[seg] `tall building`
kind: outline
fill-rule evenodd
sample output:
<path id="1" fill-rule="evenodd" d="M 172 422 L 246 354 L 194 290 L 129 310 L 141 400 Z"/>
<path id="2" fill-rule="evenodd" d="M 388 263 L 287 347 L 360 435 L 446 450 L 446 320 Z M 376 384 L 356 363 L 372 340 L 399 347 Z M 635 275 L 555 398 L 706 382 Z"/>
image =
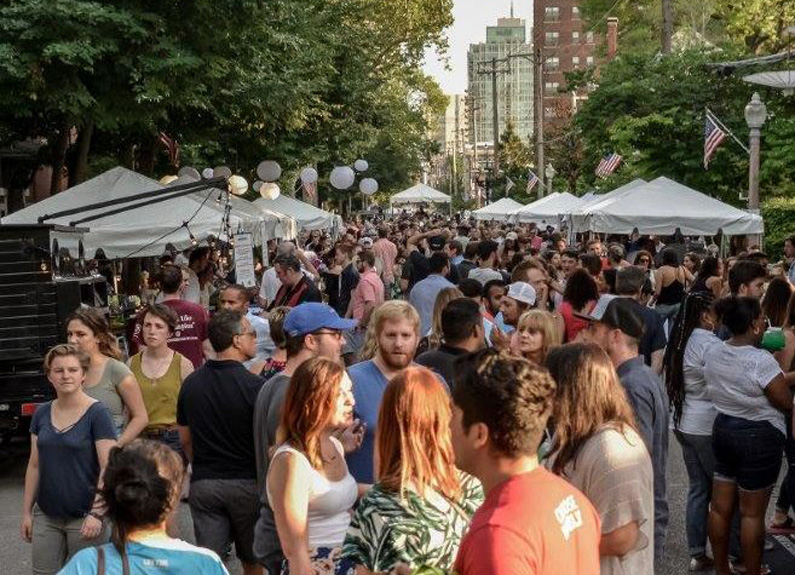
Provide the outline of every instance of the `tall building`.
<path id="1" fill-rule="evenodd" d="M 470 98 L 470 127 L 469 140 L 472 145 L 478 142 L 494 142 L 493 115 L 492 76 L 486 72 L 496 58 L 498 70 L 497 78 L 497 101 L 499 134 L 503 133 L 507 124 L 511 122 L 520 137 L 526 141 L 533 135 L 533 65 L 527 58 L 512 58 L 508 61 L 500 61 L 509 55 L 520 54 L 532 55 L 532 46 L 527 40 L 527 29 L 525 20 L 513 17 L 513 9 L 509 18 L 499 18 L 496 26 L 488 26 L 486 30 L 486 43 L 470 44 L 468 55 L 468 94 Z"/>
<path id="2" fill-rule="evenodd" d="M 579 102 L 587 97 L 587 92 L 583 90 L 577 91 L 567 90 L 565 74 L 572 71 L 590 68 L 597 66 L 597 48 L 603 40 L 600 35 L 588 30 L 580 16 L 579 0 L 534 0 L 534 21 L 533 40 L 540 49 L 543 60 L 542 86 L 544 123 L 552 129 L 576 112 Z M 617 20 L 611 17 L 608 21 L 608 59 L 614 55 L 616 44 Z"/>
<path id="3" fill-rule="evenodd" d="M 464 173 L 468 168 L 463 165 L 459 165 L 461 159 L 466 156 L 467 129 L 466 114 L 466 99 L 464 94 L 448 95 L 448 104 L 444 114 L 440 115 L 434 123 L 435 131 L 432 136 L 439 146 L 439 153 L 432 158 L 427 168 L 430 185 L 438 186 L 452 178 L 454 174 Z"/>

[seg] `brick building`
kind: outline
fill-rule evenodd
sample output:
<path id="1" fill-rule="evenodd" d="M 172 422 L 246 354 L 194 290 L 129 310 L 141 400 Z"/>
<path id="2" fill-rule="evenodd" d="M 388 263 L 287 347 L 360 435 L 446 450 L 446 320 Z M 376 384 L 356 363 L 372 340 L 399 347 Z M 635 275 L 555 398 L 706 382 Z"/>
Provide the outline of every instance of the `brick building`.
<path id="1" fill-rule="evenodd" d="M 565 74 L 574 70 L 590 68 L 598 65 L 598 47 L 604 40 L 601 35 L 588 30 L 580 15 L 579 0 L 534 0 L 534 28 L 533 39 L 536 47 L 540 47 L 544 62 L 542 80 L 544 122 L 551 130 L 565 122 L 576 110 L 580 101 L 587 97 L 587 93 L 583 91 L 575 92 L 566 90 Z M 608 59 L 614 55 L 617 43 L 617 18 L 608 18 Z"/>

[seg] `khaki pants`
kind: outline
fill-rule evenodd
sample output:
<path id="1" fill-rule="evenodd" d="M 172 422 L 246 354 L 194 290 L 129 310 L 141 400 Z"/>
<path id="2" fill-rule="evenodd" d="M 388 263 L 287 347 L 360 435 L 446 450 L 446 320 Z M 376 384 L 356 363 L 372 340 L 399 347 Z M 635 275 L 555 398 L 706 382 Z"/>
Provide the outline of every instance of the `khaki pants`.
<path id="1" fill-rule="evenodd" d="M 97 538 L 88 540 L 81 537 L 80 532 L 84 520 L 80 518 L 76 519 L 61 519 L 47 516 L 36 504 L 33 511 L 32 562 L 32 575 L 54 575 L 60 571 L 73 555 L 84 548 L 91 547 L 106 543 L 109 538 L 110 527 L 106 526 Z"/>

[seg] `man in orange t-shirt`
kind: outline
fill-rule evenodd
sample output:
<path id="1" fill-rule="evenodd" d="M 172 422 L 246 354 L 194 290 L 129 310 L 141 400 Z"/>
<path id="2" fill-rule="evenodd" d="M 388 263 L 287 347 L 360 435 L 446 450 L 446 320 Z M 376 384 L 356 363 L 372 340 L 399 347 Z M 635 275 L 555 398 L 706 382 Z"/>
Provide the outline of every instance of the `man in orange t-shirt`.
<path id="1" fill-rule="evenodd" d="M 486 496 L 485 501 L 475 514 L 460 547 L 454 569 L 460 575 L 600 575 L 599 548 L 601 527 L 598 513 L 586 497 L 573 486 L 539 466 L 536 452 L 553 405 L 555 383 L 547 371 L 526 360 L 488 349 L 459 359 L 453 394 L 452 440 L 457 467 L 481 480 Z"/>

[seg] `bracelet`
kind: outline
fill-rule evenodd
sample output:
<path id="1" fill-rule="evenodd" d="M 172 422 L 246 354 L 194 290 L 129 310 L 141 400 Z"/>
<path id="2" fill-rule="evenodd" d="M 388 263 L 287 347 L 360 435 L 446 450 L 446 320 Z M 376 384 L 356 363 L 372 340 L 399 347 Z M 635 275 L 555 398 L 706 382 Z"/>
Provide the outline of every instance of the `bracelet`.
<path id="1" fill-rule="evenodd" d="M 89 511 L 86 515 L 86 517 L 92 517 L 96 519 L 101 522 L 103 521 L 104 517 L 104 516 L 92 510 L 93 511 Z"/>

